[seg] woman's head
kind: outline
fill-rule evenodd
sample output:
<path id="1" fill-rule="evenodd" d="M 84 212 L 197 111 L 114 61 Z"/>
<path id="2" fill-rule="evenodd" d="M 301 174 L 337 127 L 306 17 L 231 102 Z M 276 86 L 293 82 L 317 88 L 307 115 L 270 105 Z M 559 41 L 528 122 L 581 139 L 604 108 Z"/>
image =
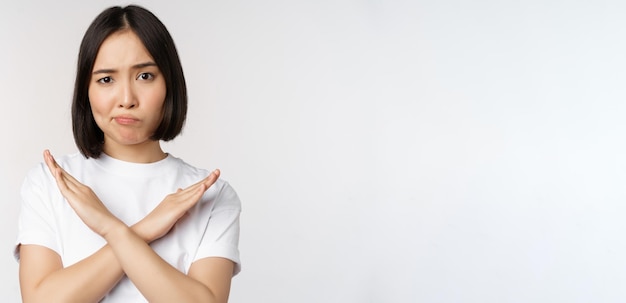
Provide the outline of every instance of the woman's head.
<path id="1" fill-rule="evenodd" d="M 89 98 L 89 90 L 92 79 L 94 64 L 103 42 L 112 35 L 121 31 L 131 31 L 137 36 L 154 60 L 165 81 L 166 93 L 162 111 L 162 118 L 151 137 L 152 140 L 170 140 L 176 137 L 181 131 L 185 121 L 187 108 L 187 97 L 185 81 L 179 58 L 172 39 L 164 25 L 152 13 L 138 6 L 129 6 L 125 7 L 113 7 L 105 10 L 92 22 L 85 34 L 80 47 L 78 64 L 72 108 L 72 119 L 74 138 L 79 149 L 84 156 L 96 158 L 103 152 L 104 134 L 95 122 Z"/>

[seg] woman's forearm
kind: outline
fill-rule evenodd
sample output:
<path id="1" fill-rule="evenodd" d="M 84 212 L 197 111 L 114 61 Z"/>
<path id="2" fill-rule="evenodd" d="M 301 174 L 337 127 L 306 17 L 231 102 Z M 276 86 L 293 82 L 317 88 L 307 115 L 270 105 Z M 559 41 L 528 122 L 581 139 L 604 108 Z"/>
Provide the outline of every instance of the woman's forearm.
<path id="1" fill-rule="evenodd" d="M 104 236 L 112 249 L 123 271 L 149 302 L 216 302 L 215 297 L 211 290 L 203 284 L 179 271 L 164 260 L 132 230 L 123 225 L 119 225 Z"/>
<path id="2" fill-rule="evenodd" d="M 24 302 L 97 302 L 107 294 L 117 283 L 123 275 L 123 271 L 110 247 L 106 245 L 90 256 L 68 267 L 57 270 L 51 273 L 31 289 L 22 289 Z"/>
<path id="3" fill-rule="evenodd" d="M 103 298 L 119 281 L 125 275 L 111 247 L 107 244 L 93 254 L 82 260 L 70 266 L 53 271 L 38 283 L 29 283 L 23 286 L 23 296 L 24 302 L 97 302 Z M 137 225 L 131 228 L 138 234 L 144 234 L 149 231 L 143 230 Z M 29 270 L 28 264 L 21 264 L 22 270 L 27 271 Z M 23 256 L 24 262 L 28 262 L 28 256 Z M 23 272 L 22 275 L 30 276 L 29 272 Z M 23 247 L 24 253 L 28 253 L 25 249 L 31 249 Z M 32 255 L 32 258 L 38 258 L 38 255 Z M 150 241 L 146 237 L 142 241 Z M 32 268 L 35 270 L 40 270 L 40 268 Z"/>

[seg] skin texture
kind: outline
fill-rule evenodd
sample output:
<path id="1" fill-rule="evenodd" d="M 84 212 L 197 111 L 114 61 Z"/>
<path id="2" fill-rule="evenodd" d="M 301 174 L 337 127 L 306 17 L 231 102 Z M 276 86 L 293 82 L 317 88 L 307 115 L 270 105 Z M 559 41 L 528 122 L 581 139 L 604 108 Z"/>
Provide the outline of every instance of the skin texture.
<path id="1" fill-rule="evenodd" d="M 159 257 L 148 244 L 165 235 L 186 212 L 197 203 L 205 191 L 219 178 L 220 173 L 218 169 L 204 179 L 188 187 L 167 195 L 155 209 L 135 225 L 128 227 L 110 212 L 91 189 L 78 181 L 60 167 L 47 149 L 44 153 L 44 160 L 64 197 L 76 213 L 89 228 L 104 238 L 108 244 L 90 256 L 71 266 L 64 268 L 59 255 L 46 247 L 35 245 L 21 245 L 20 250 L 20 286 L 24 302 L 98 302 L 125 274 L 150 302 L 227 302 L 234 265 L 232 261 L 222 258 L 204 258 L 193 263 L 187 276 Z M 113 34 L 104 41 L 97 56 L 89 90 L 90 101 L 96 122 L 105 134 L 104 153 L 121 160 L 140 163 L 149 163 L 163 159 L 166 155 L 162 150 L 158 141 L 149 140 L 159 123 L 166 90 L 165 82 L 152 58 L 133 31 L 126 30 Z"/>

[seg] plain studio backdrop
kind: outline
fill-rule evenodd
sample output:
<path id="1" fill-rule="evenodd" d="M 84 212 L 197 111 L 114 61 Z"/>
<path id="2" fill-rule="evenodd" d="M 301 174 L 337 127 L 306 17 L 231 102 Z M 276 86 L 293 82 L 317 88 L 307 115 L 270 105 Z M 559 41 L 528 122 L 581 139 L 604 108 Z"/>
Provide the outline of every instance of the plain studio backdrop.
<path id="1" fill-rule="evenodd" d="M 182 136 L 164 146 L 167 151 L 199 167 L 220 168 L 243 200 L 240 247 L 244 270 L 233 280 L 231 302 L 341 302 L 625 302 L 626 290 L 626 1 L 416 1 L 352 0 L 320 1 L 240 1 L 139 1 L 165 22 L 176 42 L 186 74 L 190 100 L 188 122 Z M 79 43 L 90 21 L 107 6 L 128 3 L 66 1 L 9 1 L 0 10 L 0 74 L 2 147 L 0 151 L 0 244 L 0 302 L 19 302 L 18 266 L 12 256 L 20 200 L 19 189 L 26 172 L 38 162 L 45 147 L 57 155 L 75 152 L 69 112 Z"/>

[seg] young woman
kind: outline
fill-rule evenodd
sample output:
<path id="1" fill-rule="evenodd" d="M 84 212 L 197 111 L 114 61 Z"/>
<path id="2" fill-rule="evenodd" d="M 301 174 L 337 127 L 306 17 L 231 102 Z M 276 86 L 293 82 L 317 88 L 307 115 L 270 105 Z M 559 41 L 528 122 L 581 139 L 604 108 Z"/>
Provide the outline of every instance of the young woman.
<path id="1" fill-rule="evenodd" d="M 219 169 L 211 172 L 193 167 L 160 149 L 160 140 L 171 140 L 180 133 L 186 117 L 187 97 L 184 76 L 173 41 L 163 24 L 151 12 L 136 6 L 110 8 L 101 13 L 89 27 L 81 43 L 72 109 L 73 135 L 80 152 L 56 159 L 48 151 L 44 151 L 44 162 L 29 172 L 23 184 L 16 253 L 20 263 L 20 282 L 23 302 L 228 302 L 231 278 L 240 271 L 238 246 L 240 201 L 230 185 L 219 178 Z"/>

